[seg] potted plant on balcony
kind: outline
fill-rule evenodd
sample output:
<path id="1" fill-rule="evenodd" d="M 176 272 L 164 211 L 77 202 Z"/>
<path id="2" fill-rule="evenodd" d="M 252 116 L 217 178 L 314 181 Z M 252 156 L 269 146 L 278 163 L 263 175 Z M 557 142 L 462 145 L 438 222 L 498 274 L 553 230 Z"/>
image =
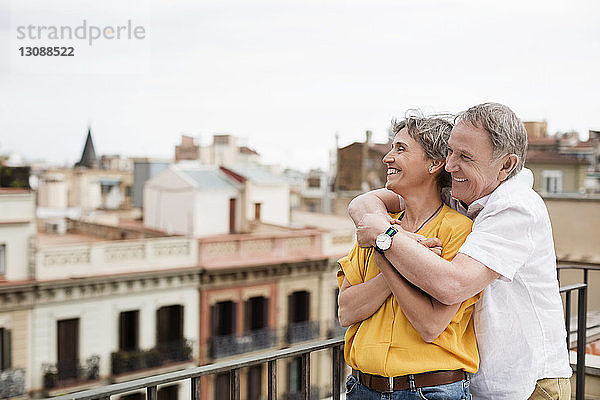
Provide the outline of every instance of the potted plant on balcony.
<path id="1" fill-rule="evenodd" d="M 56 388 L 58 381 L 58 371 L 55 364 L 42 364 L 43 372 L 43 387 L 47 389 Z"/>

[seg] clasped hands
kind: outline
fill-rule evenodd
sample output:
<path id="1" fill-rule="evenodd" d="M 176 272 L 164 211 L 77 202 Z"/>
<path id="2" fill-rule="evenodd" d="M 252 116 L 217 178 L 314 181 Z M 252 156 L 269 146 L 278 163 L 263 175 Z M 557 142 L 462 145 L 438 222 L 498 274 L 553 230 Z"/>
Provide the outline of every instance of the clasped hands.
<path id="1" fill-rule="evenodd" d="M 442 252 L 442 242 L 437 238 L 426 238 L 421 235 L 403 230 L 399 221 L 384 213 L 369 213 L 364 215 L 356 225 L 357 244 L 361 247 L 374 247 L 376 238 L 380 234 L 385 231 L 392 224 L 398 230 L 398 234 L 403 234 L 413 239 L 431 250 L 439 256 Z"/>

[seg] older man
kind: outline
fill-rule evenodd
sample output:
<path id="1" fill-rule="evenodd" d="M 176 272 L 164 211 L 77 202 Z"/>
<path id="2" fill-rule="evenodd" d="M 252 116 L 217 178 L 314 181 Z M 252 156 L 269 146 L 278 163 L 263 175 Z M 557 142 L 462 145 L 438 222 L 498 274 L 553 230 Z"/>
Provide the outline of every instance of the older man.
<path id="1" fill-rule="evenodd" d="M 508 107 L 495 103 L 486 103 L 471 108 L 459 115 L 450 136 L 446 170 L 452 174 L 452 206 L 475 220 L 472 231 L 452 262 L 444 260 L 416 242 L 402 230 L 393 237 L 392 245 L 384 255 L 404 277 L 446 305 L 459 303 L 484 290 L 483 295 L 475 310 L 475 328 L 481 360 L 479 372 L 472 378 L 471 391 L 474 399 L 570 399 L 570 371 L 562 307 L 556 276 L 556 263 L 550 221 L 543 200 L 532 190 L 533 178 L 531 172 L 523 167 L 527 145 L 526 131 L 522 123 Z M 391 225 L 385 210 L 396 211 L 402 207 L 402 201 L 393 193 L 381 189 L 358 197 L 349 206 L 350 215 L 356 223 L 358 243 L 363 247 L 375 246 L 375 238 Z"/>

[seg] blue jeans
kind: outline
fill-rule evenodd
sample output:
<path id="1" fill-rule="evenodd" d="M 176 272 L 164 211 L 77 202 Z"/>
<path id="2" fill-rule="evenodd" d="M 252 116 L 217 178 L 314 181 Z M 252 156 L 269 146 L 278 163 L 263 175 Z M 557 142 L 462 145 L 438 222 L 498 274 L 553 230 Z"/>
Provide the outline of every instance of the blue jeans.
<path id="1" fill-rule="evenodd" d="M 404 390 L 399 390 L 389 393 L 376 391 L 368 388 L 361 384 L 353 375 L 349 375 L 346 382 L 346 399 L 349 400 L 466 400 L 471 399 L 469 388 L 470 380 L 466 379 L 454 383 L 429 387 L 418 388 L 412 391 L 410 389 Z"/>

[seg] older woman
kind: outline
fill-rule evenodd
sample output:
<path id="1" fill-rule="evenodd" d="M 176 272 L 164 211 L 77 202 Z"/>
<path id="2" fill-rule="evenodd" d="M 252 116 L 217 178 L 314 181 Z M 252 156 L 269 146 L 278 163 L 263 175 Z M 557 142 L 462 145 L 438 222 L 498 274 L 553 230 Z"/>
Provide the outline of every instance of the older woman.
<path id="1" fill-rule="evenodd" d="M 479 360 L 471 315 L 479 294 L 460 304 L 449 306 L 440 303 L 405 280 L 385 258 L 385 251 L 390 247 L 397 223 L 405 230 L 430 238 L 437 237 L 442 241 L 442 256 L 449 261 L 453 258 L 471 230 L 471 220 L 446 206 L 441 199 L 441 190 L 450 183 L 444 164 L 451 124 L 442 118 L 411 117 L 393 125 L 394 138 L 390 150 L 382 160 L 388 166 L 386 188 L 401 196 L 405 204 L 404 212 L 391 215 L 395 220 L 386 231 L 378 235 L 376 248 L 360 248 L 355 244 L 349 255 L 339 260 L 338 282 L 340 287 L 339 302 L 339 319 L 342 326 L 350 326 L 345 337 L 345 360 L 353 370 L 346 383 L 346 399 L 380 399 L 383 393 L 393 393 L 391 399 L 469 399 L 469 374 L 477 371 Z"/>

